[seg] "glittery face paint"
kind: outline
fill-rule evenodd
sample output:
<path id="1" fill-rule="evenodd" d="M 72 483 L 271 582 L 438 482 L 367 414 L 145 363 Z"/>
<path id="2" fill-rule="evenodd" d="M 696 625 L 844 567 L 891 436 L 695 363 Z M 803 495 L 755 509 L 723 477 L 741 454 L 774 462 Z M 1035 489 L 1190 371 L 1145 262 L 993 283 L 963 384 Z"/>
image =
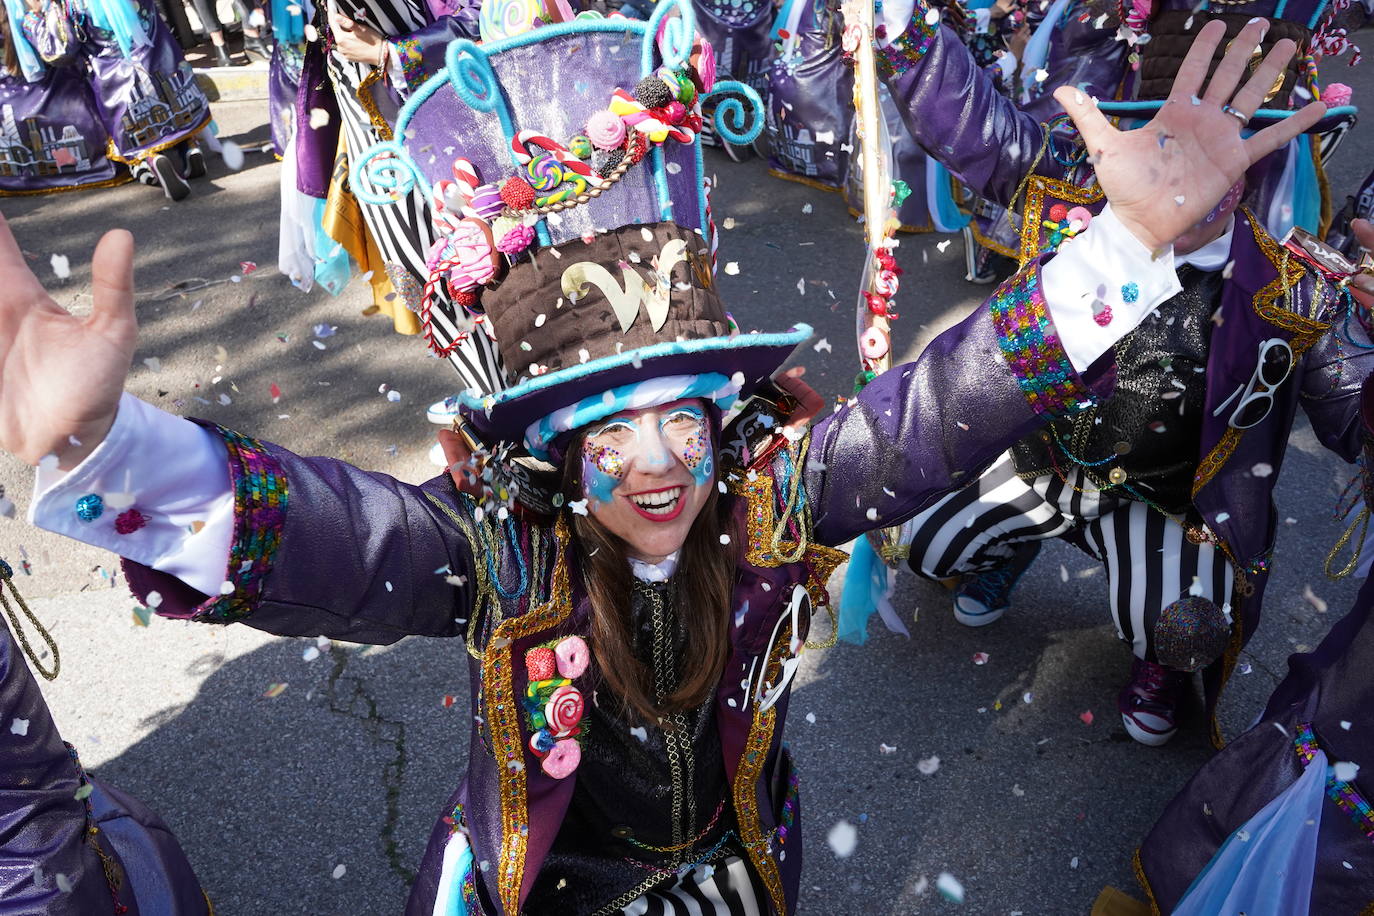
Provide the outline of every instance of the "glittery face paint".
<path id="1" fill-rule="evenodd" d="M 586 495 L 597 502 L 609 502 L 615 489 L 625 477 L 632 464 L 639 462 L 643 467 L 661 467 L 677 459 L 689 470 L 696 485 L 701 486 L 711 479 L 714 469 L 713 450 L 708 419 L 702 409 L 690 403 L 659 411 L 648 410 L 613 418 L 593 428 L 583 445 L 583 477 Z M 652 422 L 657 419 L 657 435 L 647 434 L 643 424 Z"/>

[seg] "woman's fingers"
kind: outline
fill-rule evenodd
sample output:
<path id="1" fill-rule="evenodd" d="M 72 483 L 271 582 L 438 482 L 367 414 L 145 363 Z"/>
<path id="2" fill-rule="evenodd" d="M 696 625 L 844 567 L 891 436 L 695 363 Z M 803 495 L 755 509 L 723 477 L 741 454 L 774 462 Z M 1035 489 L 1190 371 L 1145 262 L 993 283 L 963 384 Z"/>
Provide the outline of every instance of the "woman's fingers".
<path id="1" fill-rule="evenodd" d="M 1054 91 L 1054 97 L 1059 102 L 1076 126 L 1091 155 L 1095 156 L 1099 155 L 1103 146 L 1109 143 L 1118 132 L 1096 106 L 1096 100 L 1077 88 L 1070 86 L 1062 86 Z"/>
<path id="2" fill-rule="evenodd" d="M 1270 125 L 1243 142 L 1251 165 L 1282 147 L 1320 121 L 1326 112 L 1326 106 L 1320 102 L 1311 102 L 1300 110 L 1274 124 Z"/>
<path id="3" fill-rule="evenodd" d="M 1192 98 L 1198 94 L 1208 73 L 1215 50 L 1225 35 L 1225 25 L 1219 20 L 1213 20 L 1206 23 L 1199 32 L 1178 70 L 1168 98 L 1169 103 L 1190 104 Z"/>
<path id="4" fill-rule="evenodd" d="M 1221 106 L 1230 102 L 1247 71 L 1249 62 L 1265 33 L 1268 24 L 1263 20 L 1251 20 L 1229 45 L 1221 61 L 1217 66 L 1201 96 L 1204 102 Z"/>
<path id="5" fill-rule="evenodd" d="M 112 230 L 104 235 L 98 244 L 92 260 L 92 277 L 93 309 L 88 324 L 94 329 L 130 348 L 136 336 L 137 328 L 134 306 L 134 289 L 133 268 L 134 244 L 132 235 L 125 230 Z"/>
<path id="6" fill-rule="evenodd" d="M 0 276 L 4 276 L 4 291 L 0 295 L 0 309 L 7 305 L 16 305 L 26 309 L 36 304 L 52 309 L 56 308 L 32 272 L 4 217 L 0 214 Z M 34 302 L 35 296 L 39 297 L 39 303 Z"/>
<path id="7" fill-rule="evenodd" d="M 1295 43 L 1288 39 L 1282 39 L 1274 45 L 1264 59 L 1256 68 L 1253 74 L 1231 101 L 1232 106 L 1249 117 L 1258 110 L 1277 83 L 1283 79 L 1285 70 L 1297 47 Z"/>

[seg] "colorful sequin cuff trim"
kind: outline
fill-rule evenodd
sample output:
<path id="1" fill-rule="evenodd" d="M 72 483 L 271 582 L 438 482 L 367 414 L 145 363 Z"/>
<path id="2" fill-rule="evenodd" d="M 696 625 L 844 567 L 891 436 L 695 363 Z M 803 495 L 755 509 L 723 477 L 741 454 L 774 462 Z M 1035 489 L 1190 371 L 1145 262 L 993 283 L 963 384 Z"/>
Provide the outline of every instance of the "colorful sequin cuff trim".
<path id="1" fill-rule="evenodd" d="M 224 595 L 205 602 L 193 612 L 192 618 L 201 622 L 227 623 L 242 619 L 251 614 L 261 597 L 264 582 L 271 570 L 281 541 L 288 499 L 287 481 L 278 462 L 259 441 L 220 427 L 211 428 L 223 438 L 227 450 L 235 505 L 233 540 L 231 546 Z"/>
<path id="2" fill-rule="evenodd" d="M 422 64 L 423 56 L 418 39 L 409 38 L 391 42 L 391 48 L 399 64 L 408 87 L 413 88 L 423 81 L 425 76 Z"/>
<path id="3" fill-rule="evenodd" d="M 1327 776 L 1326 791 L 1331 800 L 1351 817 L 1359 828 L 1370 840 L 1374 842 L 1374 808 L 1353 783 L 1338 779 L 1333 769 Z M 1306 765 L 1312 761 L 1319 746 L 1310 723 L 1302 723 L 1297 727 L 1294 741 L 1297 752 Z"/>
<path id="4" fill-rule="evenodd" d="M 913 19 L 904 32 L 886 46 L 875 48 L 876 64 L 880 77 L 886 80 L 900 77 L 922 60 L 933 44 L 939 29 L 939 16 L 930 16 L 931 10 L 923 3 L 918 3 L 913 12 Z"/>
<path id="5" fill-rule="evenodd" d="M 990 307 L 1001 350 L 1032 410 L 1037 414 L 1061 415 L 1089 406 L 1093 401 L 1092 396 L 1073 368 L 1051 320 L 1041 288 L 1038 267 L 1031 267 L 1006 280 L 992 297 Z"/>

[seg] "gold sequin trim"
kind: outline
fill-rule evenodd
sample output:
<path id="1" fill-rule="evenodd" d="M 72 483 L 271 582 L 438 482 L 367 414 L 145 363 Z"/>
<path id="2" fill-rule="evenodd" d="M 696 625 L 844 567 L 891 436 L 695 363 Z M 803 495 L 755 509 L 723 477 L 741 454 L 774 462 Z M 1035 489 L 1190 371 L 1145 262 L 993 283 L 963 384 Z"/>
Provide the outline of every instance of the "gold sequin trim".
<path id="1" fill-rule="evenodd" d="M 779 870 L 771 850 L 771 835 L 763 832 L 758 809 L 758 781 L 771 744 L 777 713 L 776 705 L 764 710 L 756 703 L 753 720 L 732 788 L 740 838 L 752 864 L 768 890 L 776 913 L 788 913 Z M 782 658 L 792 639 L 791 623 L 785 623 L 770 653 L 763 675 L 764 683 L 776 683 L 782 677 Z"/>
<path id="2" fill-rule="evenodd" d="M 730 491 L 746 500 L 747 548 L 745 559 L 749 564 L 762 568 L 775 568 L 797 561 L 791 558 L 802 545 L 795 541 L 779 540 L 775 549 L 771 540 L 778 524 L 774 501 L 775 481 L 771 475 L 754 472 L 753 480 L 737 476 L 727 484 Z M 834 572 L 849 557 L 844 551 L 818 545 L 806 544 L 801 558 L 808 568 L 806 587 L 814 607 L 832 607 L 826 583 Z"/>
<path id="3" fill-rule="evenodd" d="M 497 887 L 504 913 L 518 914 L 528 838 L 528 823 L 525 745 L 520 726 L 520 700 L 514 691 L 512 647 L 517 640 L 560 624 L 568 618 L 572 609 L 567 562 L 563 547 L 570 537 L 565 517 L 560 515 L 554 531 L 554 541 L 559 549 L 554 559 L 553 586 L 549 601 L 523 615 L 505 620 L 498 625 L 486 647 L 482 663 L 486 713 L 499 780 L 502 827 L 501 851 L 497 864 Z"/>
<path id="4" fill-rule="evenodd" d="M 1329 325 L 1289 310 L 1281 301 L 1291 296 L 1291 291 L 1306 274 L 1305 268 L 1288 257 L 1286 250 L 1260 228 L 1255 216 L 1247 209 L 1241 208 L 1258 246 L 1277 272 L 1277 276 L 1256 293 L 1253 302 L 1256 314 L 1275 327 L 1292 333 L 1295 337 L 1289 342 L 1295 363 L 1327 332 Z M 1214 478 L 1238 446 L 1242 432 L 1228 426 L 1226 433 L 1199 464 L 1192 490 L 1193 498 Z"/>
<path id="5" fill-rule="evenodd" d="M 1160 916 L 1161 911 L 1152 889 L 1144 871 L 1139 849 L 1133 853 L 1132 862 L 1135 877 L 1147 896 L 1149 905 L 1153 916 Z"/>
<path id="6" fill-rule="evenodd" d="M 371 90 L 373 86 L 382 79 L 382 70 L 374 69 L 367 74 L 360 82 L 355 92 L 357 100 L 369 117 L 373 130 L 382 141 L 391 141 L 394 137 L 391 127 L 380 111 Z"/>
<path id="7" fill-rule="evenodd" d="M 1027 183 L 1025 203 L 1022 213 L 1021 240 L 1019 256 L 1020 265 L 1024 266 L 1046 252 L 1047 244 L 1043 231 L 1047 198 L 1054 202 L 1069 205 L 1089 205 L 1101 201 L 1105 195 L 1097 184 L 1087 188 L 1080 187 L 1069 182 L 1032 174 Z"/>
<path id="8" fill-rule="evenodd" d="M 211 115 L 208 108 L 204 119 L 195 127 L 180 133 L 173 139 L 166 140 L 144 150 L 133 158 L 126 158 L 117 151 L 113 137 L 107 140 L 106 157 L 112 160 L 130 166 L 136 163 L 177 145 L 193 137 L 207 126 L 211 120 Z"/>

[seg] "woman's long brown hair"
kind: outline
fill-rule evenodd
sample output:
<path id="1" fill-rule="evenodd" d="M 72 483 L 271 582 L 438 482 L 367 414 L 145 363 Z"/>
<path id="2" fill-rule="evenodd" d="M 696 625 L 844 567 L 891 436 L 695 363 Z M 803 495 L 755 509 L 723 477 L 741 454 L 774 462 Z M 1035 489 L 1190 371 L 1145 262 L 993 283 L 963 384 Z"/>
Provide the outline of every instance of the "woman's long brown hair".
<path id="1" fill-rule="evenodd" d="M 3 42 L 3 55 L 0 55 L 0 64 L 6 73 L 13 77 L 19 77 L 21 73 L 17 50 L 14 45 L 14 40 L 10 30 L 10 23 L 7 9 L 0 2 L 0 42 Z"/>
<path id="2" fill-rule="evenodd" d="M 717 686 L 729 654 L 729 627 L 732 595 L 737 575 L 739 539 L 733 527 L 727 502 L 714 485 L 683 545 L 673 580 L 676 584 L 676 609 L 686 630 L 686 645 L 680 654 L 678 686 L 661 704 L 656 703 L 652 668 L 636 655 L 634 632 L 631 621 L 632 579 L 627 543 L 589 515 L 570 514 L 575 542 L 573 556 L 581 559 L 582 579 L 591 603 L 591 650 L 604 683 L 623 704 L 624 711 L 654 725 L 660 718 L 701 705 Z M 577 434 L 567 451 L 564 463 L 564 491 L 570 499 L 582 499 L 582 442 L 586 433 Z M 722 545 L 721 534 L 730 534 L 729 543 Z"/>

